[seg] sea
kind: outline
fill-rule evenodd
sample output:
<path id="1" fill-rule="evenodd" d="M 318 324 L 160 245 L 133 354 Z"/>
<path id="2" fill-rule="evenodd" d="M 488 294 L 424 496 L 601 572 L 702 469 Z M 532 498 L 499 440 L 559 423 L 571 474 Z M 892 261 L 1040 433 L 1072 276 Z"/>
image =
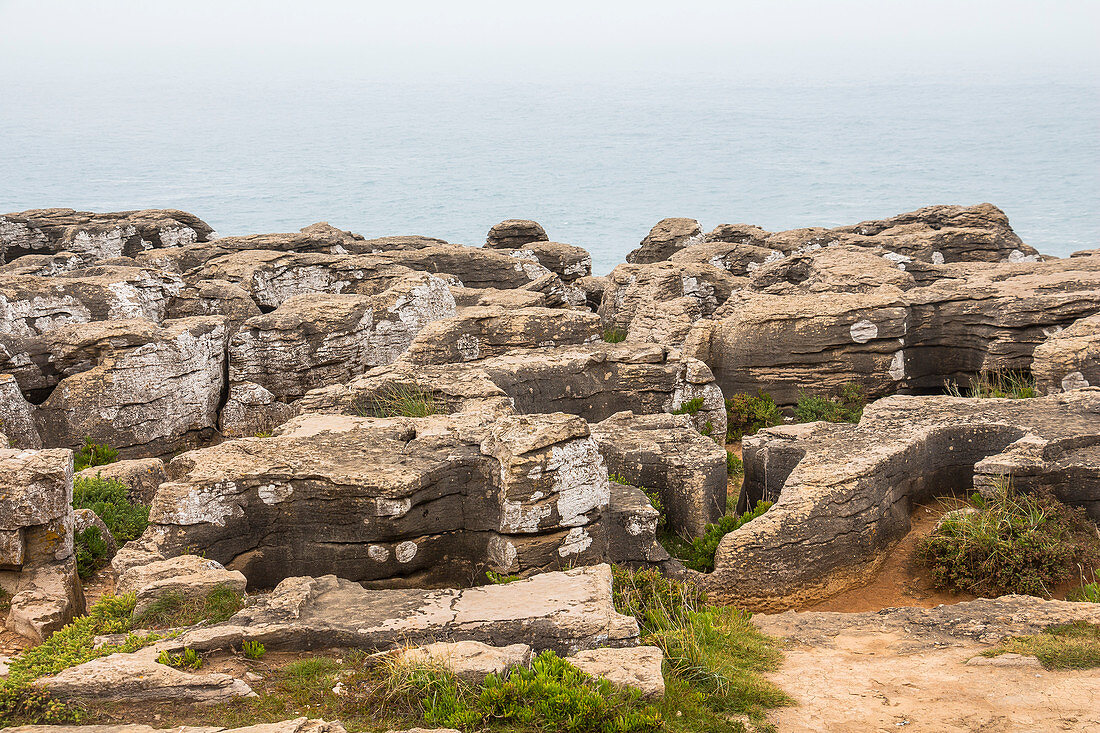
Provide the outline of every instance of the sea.
<path id="1" fill-rule="evenodd" d="M 0 212 L 50 207 L 103 211 L 166 207 L 191 211 L 224 235 L 296 230 L 319 220 L 369 236 L 423 234 L 465 244 L 482 244 L 491 225 L 505 218 L 535 219 L 552 239 L 591 250 L 596 274 L 607 274 L 663 217 L 695 217 L 706 230 L 722 223 L 750 223 L 772 231 L 807 226 L 834 226 L 898 214 L 926 205 L 992 202 L 1004 210 L 1023 241 L 1057 257 L 1100 245 L 1100 87 L 1059 81 L 1021 83 L 740 84 L 724 79 L 571 80 L 559 83 L 421 80 L 243 80 L 220 78 L 42 85 L 9 78 L 0 83 Z"/>

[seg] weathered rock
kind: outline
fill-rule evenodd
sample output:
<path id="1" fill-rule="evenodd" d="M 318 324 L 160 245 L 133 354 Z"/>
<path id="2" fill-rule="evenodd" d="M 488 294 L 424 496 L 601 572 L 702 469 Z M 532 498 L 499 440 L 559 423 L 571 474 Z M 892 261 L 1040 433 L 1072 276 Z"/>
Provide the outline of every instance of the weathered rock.
<path id="1" fill-rule="evenodd" d="M 524 289 L 469 288 L 458 286 L 451 286 L 450 290 L 455 300 L 457 309 L 476 306 L 511 308 L 546 307 L 547 301 L 545 294 Z"/>
<path id="2" fill-rule="evenodd" d="M 765 264 L 783 258 L 784 252 L 755 244 L 710 239 L 709 234 L 707 241 L 692 244 L 675 252 L 667 259 L 672 262 L 708 264 L 722 269 L 736 276 L 748 276 Z"/>
<path id="3" fill-rule="evenodd" d="M 247 381 L 231 384 L 227 400 L 221 411 L 219 419 L 219 428 L 224 437 L 260 437 L 271 432 L 297 414 L 297 408 L 279 400 L 268 390 L 256 383 Z"/>
<path id="4" fill-rule="evenodd" d="M 717 551 L 715 572 L 704 578 L 704 587 L 717 598 L 763 609 L 788 607 L 829 595 L 864 580 L 891 546 L 909 531 L 910 504 L 940 492 L 964 490 L 1005 471 L 1024 492 L 1033 484 L 1046 483 L 1063 501 L 1091 507 L 1099 498 L 1096 478 L 1082 481 L 1082 473 L 1064 469 L 1063 461 L 1077 451 L 1100 445 L 1100 389 L 1091 388 L 1042 398 L 1017 400 L 894 396 L 870 404 L 857 426 L 814 423 L 766 429 L 744 440 L 745 478 L 739 510 L 764 499 L 777 501 L 768 512 L 724 537 Z M 1099 460 L 1090 476 L 1100 476 Z"/>
<path id="5" fill-rule="evenodd" d="M 402 360 L 412 364 L 441 364 L 471 361 L 500 355 L 510 350 L 532 346 L 553 347 L 594 342 L 600 338 L 601 328 L 600 318 L 591 312 L 538 308 L 469 307 L 458 311 L 454 316 L 434 322 L 418 333 Z"/>
<path id="6" fill-rule="evenodd" d="M 570 283 L 583 277 L 590 276 L 592 263 L 591 255 L 582 248 L 558 242 L 538 241 L 524 244 L 519 248 L 511 252 L 514 256 L 534 257 L 539 264 L 558 275 L 563 282 Z"/>
<path id="7" fill-rule="evenodd" d="M 179 594 L 187 598 L 204 597 L 219 587 L 225 587 L 239 594 L 244 594 L 247 582 L 245 576 L 237 571 L 229 571 L 215 561 L 193 555 L 182 555 L 129 569 L 119 576 L 115 590 L 118 595 L 135 593 L 137 600 L 133 616 L 138 617 L 156 601 L 170 594 Z"/>
<path id="8" fill-rule="evenodd" d="M 294 400 L 314 388 L 347 381 L 373 367 L 391 363 L 407 350 L 418 332 L 430 323 L 454 315 L 454 301 L 445 283 L 436 277 L 420 273 L 403 278 L 378 295 L 318 294 L 293 296 L 273 312 L 248 319 L 229 343 L 229 376 L 231 384 L 250 382 L 260 385 L 280 400 Z"/>
<path id="9" fill-rule="evenodd" d="M 582 419 L 561 414 L 532 416 L 444 415 L 421 418 L 376 419 L 327 415 L 301 415 L 264 439 L 246 438 L 179 455 L 168 464 L 169 481 L 161 485 L 153 502 L 144 543 L 166 557 L 194 548 L 229 568 L 242 571 L 257 586 L 271 586 L 286 576 L 331 571 L 352 580 L 413 584 L 427 582 L 468 583 L 486 567 L 510 574 L 601 560 L 606 552 L 605 514 L 609 493 L 606 470 Z"/>
<path id="10" fill-rule="evenodd" d="M 604 294 L 608 286 L 608 278 L 604 276 L 591 276 L 587 277 L 583 277 L 571 283 L 571 287 L 579 294 L 583 294 L 584 298 L 584 303 L 578 301 L 575 305 L 583 305 L 594 311 L 598 311 L 599 307 L 601 306 Z"/>
<path id="11" fill-rule="evenodd" d="M 1035 348 L 1032 369 L 1038 390 L 1045 394 L 1100 385 L 1100 312 L 1076 321 L 1066 328 L 1056 332 Z"/>
<path id="12" fill-rule="evenodd" d="M 568 662 L 587 674 L 597 677 L 605 678 L 618 688 L 639 690 L 644 698 L 655 698 L 664 697 L 665 685 L 662 671 L 663 653 L 660 648 L 651 646 L 639 646 L 627 648 L 602 648 L 580 651 L 567 658 Z"/>
<path id="13" fill-rule="evenodd" d="M 390 251 L 375 255 L 413 270 L 441 274 L 448 274 L 458 278 L 463 286 L 474 288 L 488 288 L 503 289 L 528 287 L 530 283 L 553 274 L 533 257 L 514 257 L 509 253 L 488 249 L 449 244 L 430 246 L 414 250 Z"/>
<path id="14" fill-rule="evenodd" d="M 437 642 L 418 647 L 413 647 L 399 650 L 392 654 L 398 663 L 406 665 L 425 665 L 444 668 L 470 683 L 480 685 L 489 674 L 502 675 L 514 668 L 531 666 L 532 650 L 528 644 L 512 644 L 500 647 L 470 640 L 454 642 Z"/>
<path id="15" fill-rule="evenodd" d="M 704 237 L 705 243 L 721 243 L 740 244 L 761 245 L 771 234 L 756 225 L 742 224 L 720 224 Z"/>
<path id="16" fill-rule="evenodd" d="M 43 277 L 47 277 L 64 274 L 80 268 L 84 266 L 80 256 L 70 252 L 61 252 L 50 255 L 37 255 L 33 254 L 23 255 L 4 265 L 0 265 L 0 274 L 11 275 L 27 275 Z"/>
<path id="17" fill-rule="evenodd" d="M 494 225 L 489 231 L 485 246 L 489 248 L 500 249 L 515 249 L 534 242 L 542 242 L 548 239 L 545 231 L 541 225 L 534 221 L 517 219 L 509 219 Z"/>
<path id="18" fill-rule="evenodd" d="M 118 549 L 118 545 L 106 524 L 90 509 L 76 509 L 74 513 L 74 522 L 73 531 L 75 537 L 79 537 L 83 532 L 92 527 L 96 528 L 100 537 L 107 546 L 107 560 L 113 558 Z"/>
<path id="19" fill-rule="evenodd" d="M 44 445 L 78 447 L 87 436 L 122 451 L 123 455 L 164 453 L 194 444 L 206 433 L 212 432 L 217 422 L 217 409 L 224 386 L 226 328 L 223 316 L 207 316 L 167 321 L 160 325 L 138 320 L 115 321 L 66 327 L 50 337 L 58 347 L 54 362 L 74 361 L 73 367 L 62 370 L 73 374 L 62 379 L 34 414 Z"/>
<path id="20" fill-rule="evenodd" d="M 769 262 L 752 270 L 749 288 L 772 294 L 799 294 L 832 292 L 845 293 L 861 293 L 872 292 L 885 285 L 893 286 L 904 291 L 916 286 L 917 282 L 906 269 L 907 258 L 896 255 L 880 248 L 837 245 L 794 254 Z"/>
<path id="21" fill-rule="evenodd" d="M 170 318 L 180 318 L 196 316 L 218 315 L 226 316 L 230 333 L 235 332 L 240 324 L 252 317 L 260 314 L 260 309 L 245 290 L 233 283 L 216 280 L 200 280 L 181 289 L 168 303 L 166 315 Z"/>
<path id="22" fill-rule="evenodd" d="M 5 436 L 11 447 L 34 449 L 42 448 L 42 442 L 33 418 L 33 408 L 25 399 L 14 376 L 7 374 L 0 374 L 0 435 Z"/>
<path id="23" fill-rule="evenodd" d="M 666 260 L 675 252 L 703 240 L 702 230 L 697 220 L 684 218 L 666 218 L 657 223 L 641 242 L 639 247 L 626 255 L 626 261 L 631 264 L 647 264 Z"/>
<path id="24" fill-rule="evenodd" d="M 369 590 L 356 583 L 331 576 L 287 578 L 270 593 L 222 624 L 187 631 L 170 643 L 200 650 L 240 646 L 241 640 L 258 640 L 267 648 L 297 650 L 344 647 L 380 650 L 438 641 L 478 641 L 493 645 L 525 644 L 537 651 L 552 649 L 560 655 L 602 646 L 634 646 L 639 635 L 636 619 L 616 613 L 612 599 L 610 566 L 600 565 L 558 572 L 544 573 L 510 583 L 462 589 L 420 590 Z"/>
<path id="25" fill-rule="evenodd" d="M 673 346 L 681 345 L 695 321 L 712 316 L 733 292 L 747 284 L 748 280 L 740 280 L 709 264 L 659 262 L 646 265 L 620 265 L 608 277 L 599 310 L 605 329 L 625 334 L 628 340 L 653 342 Z"/>
<path id="26" fill-rule="evenodd" d="M 157 729 L 147 725 L 126 724 L 112 725 L 44 725 L 24 726 L 12 728 L 13 733 L 241 733 L 347 733 L 339 723 L 329 723 L 322 720 L 304 718 L 230 729 L 215 727 L 197 727 L 179 726 L 169 729 Z"/>
<path id="27" fill-rule="evenodd" d="M 97 477 L 117 481 L 127 486 L 130 500 L 143 504 L 149 504 L 158 487 L 166 478 L 164 462 L 158 458 L 146 458 L 144 459 L 121 460 L 106 465 L 89 467 L 75 474 L 76 478 L 92 479 Z"/>
<path id="28" fill-rule="evenodd" d="M 672 531 L 699 537 L 707 524 L 715 522 L 725 513 L 727 484 L 726 451 L 710 438 L 703 436 L 694 428 L 689 415 L 673 415 L 665 413 L 638 416 L 626 410 L 591 426 L 592 435 L 611 474 L 622 477 L 631 484 L 656 491 L 667 514 L 667 520 Z"/>
<path id="29" fill-rule="evenodd" d="M 660 512 L 654 508 L 643 489 L 610 481 L 610 496 L 608 540 L 608 558 L 611 562 L 636 567 L 651 565 L 661 565 L 670 560 L 670 555 L 657 540 L 657 535 Z"/>
<path id="30" fill-rule="evenodd" d="M 159 646 L 154 646 L 132 653 L 117 653 L 95 659 L 64 670 L 54 675 L 37 679 L 32 684 L 49 690 L 52 697 L 59 699 L 93 699 L 97 701 L 156 702 L 176 702 L 205 705 L 222 703 L 241 697 L 254 697 L 255 694 L 245 682 L 222 673 L 194 674 L 156 662 Z"/>
<path id="31" fill-rule="evenodd" d="M 148 210 L 105 213 L 79 212 L 69 209 L 42 209 L 0 216 L 0 264 L 28 254 L 68 252 L 74 253 L 87 263 L 119 256 L 129 256 L 152 248 L 207 241 L 215 234 L 209 226 L 193 215 L 177 210 Z"/>

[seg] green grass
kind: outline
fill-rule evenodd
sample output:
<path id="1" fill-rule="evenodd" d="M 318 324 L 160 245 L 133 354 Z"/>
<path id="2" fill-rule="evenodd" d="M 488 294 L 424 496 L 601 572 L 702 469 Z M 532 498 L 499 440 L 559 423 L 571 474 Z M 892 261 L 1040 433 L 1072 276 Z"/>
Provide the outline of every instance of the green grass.
<path id="1" fill-rule="evenodd" d="M 425 417 L 446 412 L 444 403 L 429 390 L 423 388 L 416 384 L 391 384 L 383 387 L 369 400 L 354 407 L 359 415 L 367 417 Z"/>
<path id="2" fill-rule="evenodd" d="M 625 330 L 617 328 L 605 329 L 602 335 L 603 342 L 611 343 L 620 343 L 626 340 L 627 334 Z"/>
<path id="3" fill-rule="evenodd" d="M 103 538 L 98 527 L 90 526 L 74 536 L 74 545 L 76 553 L 77 570 L 80 579 L 88 579 L 109 562 L 109 546 Z"/>
<path id="4" fill-rule="evenodd" d="M 783 422 L 782 416 L 772 397 L 768 393 L 760 392 L 756 397 L 741 392 L 725 400 L 727 416 L 727 440 L 732 441 L 741 440 L 744 436 L 753 434 L 762 428 L 774 426 Z"/>
<path id="5" fill-rule="evenodd" d="M 996 647 L 984 653 L 985 656 L 996 656 L 1006 653 L 1012 653 L 1037 657 L 1046 669 L 1086 669 L 1100 667 L 1100 626 L 1081 621 L 1051 627 L 1039 634 L 1010 638 L 1003 641 Z"/>
<path id="6" fill-rule="evenodd" d="M 795 408 L 795 421 L 801 423 L 818 421 L 858 423 L 862 415 L 866 402 L 862 387 L 853 383 L 846 383 L 840 387 L 836 394 L 828 397 L 816 396 L 801 392 Z"/>
<path id="7" fill-rule="evenodd" d="M 1100 603 L 1100 579 L 1098 576 L 1100 569 L 1092 570 L 1091 576 L 1092 578 L 1091 582 L 1087 582 L 1082 573 L 1082 586 L 1073 590 L 1067 595 L 1067 600 L 1082 602 Z"/>
<path id="8" fill-rule="evenodd" d="M 980 373 L 968 379 L 968 385 L 965 391 L 960 388 L 957 382 L 949 380 L 945 383 L 945 391 L 949 396 L 976 398 L 1002 398 L 1025 399 L 1039 396 L 1033 377 L 1029 373 L 1014 371 L 993 371 Z"/>
<path id="9" fill-rule="evenodd" d="M 83 445 L 74 453 L 74 471 L 80 471 L 87 468 L 109 464 L 118 461 L 118 451 L 110 448 L 107 444 L 97 444 L 89 437 L 85 437 Z"/>
<path id="10" fill-rule="evenodd" d="M 632 571 L 614 568 L 615 605 L 618 612 L 634 616 L 638 621 L 643 643 L 661 647 L 665 657 L 666 696 L 661 702 L 666 731 L 744 731 L 744 725 L 729 719 L 737 715 L 747 716 L 759 725 L 768 709 L 791 704 L 790 698 L 761 674 L 776 668 L 782 659 L 776 641 L 758 631 L 751 623 L 751 614 L 736 608 L 709 606 L 705 595 L 690 584 L 673 580 L 654 570 Z"/>
<path id="11" fill-rule="evenodd" d="M 667 551 L 682 562 L 685 567 L 701 572 L 711 572 L 714 568 L 716 550 L 722 538 L 727 534 L 737 529 L 763 514 L 772 506 L 772 502 L 758 502 L 755 508 L 740 515 L 734 513 L 726 514 L 716 523 L 706 525 L 702 536 L 689 540 L 674 534 L 663 534 L 660 539 Z"/>
<path id="12" fill-rule="evenodd" d="M 1016 593 L 1049 597 L 1053 586 L 1071 577 L 1077 565 L 1091 566 L 1100 560 L 1100 546 L 1095 527 L 1081 510 L 1065 506 L 1048 493 L 1018 494 L 1006 479 L 998 486 L 995 496 L 985 501 L 976 495 L 971 499 L 975 512 L 950 515 L 918 546 L 917 557 L 930 568 L 932 580 L 937 587 L 966 591 L 981 595 Z"/>
<path id="13" fill-rule="evenodd" d="M 134 620 L 134 625 L 146 628 L 170 628 L 194 625 L 201 622 L 218 623 L 227 620 L 245 605 L 243 597 L 229 586 L 219 585 L 214 588 L 205 596 L 186 596 L 178 592 L 169 593 L 157 599 Z"/>
<path id="14" fill-rule="evenodd" d="M 182 652 L 174 654 L 164 651 L 159 654 L 156 661 L 161 664 L 181 669 L 194 671 L 200 669 L 203 665 L 203 660 L 200 654 L 196 650 L 189 648 L 185 648 Z"/>
<path id="15" fill-rule="evenodd" d="M 484 572 L 490 584 L 495 585 L 501 585 L 510 583 L 521 579 L 521 575 L 508 575 L 488 570 Z"/>

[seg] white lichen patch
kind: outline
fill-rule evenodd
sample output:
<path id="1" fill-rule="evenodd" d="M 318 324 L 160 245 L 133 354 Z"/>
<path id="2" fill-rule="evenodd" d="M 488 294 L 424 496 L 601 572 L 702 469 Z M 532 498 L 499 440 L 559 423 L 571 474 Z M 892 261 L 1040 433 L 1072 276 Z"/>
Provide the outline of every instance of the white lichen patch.
<path id="1" fill-rule="evenodd" d="M 592 538 L 583 527 L 573 527 L 567 534 L 561 545 L 558 549 L 559 556 L 564 557 L 579 554 L 588 549 L 592 542 Z"/>
<path id="2" fill-rule="evenodd" d="M 607 506 L 610 500 L 610 490 L 603 461 L 592 438 L 574 439 L 562 445 L 553 446 L 546 470 L 553 471 L 552 491 L 559 497 L 556 504 L 561 526 L 576 526 L 588 523 L 587 514 L 597 508 Z"/>
<path id="3" fill-rule="evenodd" d="M 375 562 L 380 563 L 386 562 L 389 558 L 390 554 L 390 550 L 382 545 L 372 544 L 368 546 L 367 554 L 369 558 Z"/>
<path id="4" fill-rule="evenodd" d="M 877 325 L 870 321 L 865 319 L 853 323 L 850 328 L 850 335 L 853 341 L 857 343 L 865 343 L 877 337 L 879 330 Z"/>
<path id="5" fill-rule="evenodd" d="M 533 533 L 538 531 L 541 523 L 551 515 L 552 511 L 550 506 L 542 504 L 528 505 L 520 502 L 505 500 L 502 507 L 501 520 L 501 531 L 511 533 Z"/>
<path id="6" fill-rule="evenodd" d="M 472 334 L 462 334 L 456 340 L 456 347 L 465 362 L 479 359 L 480 349 L 480 343 L 478 338 Z"/>
<path id="7" fill-rule="evenodd" d="M 398 544 L 395 549 L 395 556 L 398 562 L 403 563 L 408 563 L 416 556 L 418 549 L 417 543 L 411 541 L 405 541 Z"/>
<path id="8" fill-rule="evenodd" d="M 888 374 L 892 380 L 900 381 L 905 378 L 905 358 L 903 350 L 899 350 L 894 355 L 888 368 Z"/>
<path id="9" fill-rule="evenodd" d="M 264 504 L 271 505 L 280 503 L 288 498 L 293 492 L 293 488 L 290 484 L 274 483 L 261 485 L 258 489 L 258 496 Z"/>
<path id="10" fill-rule="evenodd" d="M 384 498 L 379 498 L 375 500 L 375 506 L 376 516 L 383 517 L 397 517 L 404 516 L 411 508 L 411 499 L 407 498 L 396 499 Z"/>
<path id="11" fill-rule="evenodd" d="M 1090 386 L 1089 382 L 1085 377 L 1083 373 L 1079 371 L 1075 371 L 1065 376 L 1061 381 L 1061 386 L 1064 391 L 1068 391 L 1085 388 Z"/>
<path id="12" fill-rule="evenodd" d="M 936 265 L 942 265 L 945 261 L 943 253 L 938 251 L 933 251 L 932 256 L 932 263 Z"/>
<path id="13" fill-rule="evenodd" d="M 516 547 L 513 543 L 497 535 L 493 535 L 488 542 L 487 551 L 488 558 L 491 563 L 497 567 L 500 572 L 507 572 L 511 570 L 516 561 L 518 554 Z"/>

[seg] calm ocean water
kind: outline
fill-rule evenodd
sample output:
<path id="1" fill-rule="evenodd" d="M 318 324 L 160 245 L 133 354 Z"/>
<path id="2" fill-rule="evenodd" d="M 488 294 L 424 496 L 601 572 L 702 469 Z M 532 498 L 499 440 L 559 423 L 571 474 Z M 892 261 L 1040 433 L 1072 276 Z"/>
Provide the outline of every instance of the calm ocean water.
<path id="1" fill-rule="evenodd" d="M 9 79 L 0 83 L 0 212 L 55 206 L 96 210 L 171 207 L 192 211 L 224 234 L 295 230 L 320 219 L 371 236 L 416 232 L 479 245 L 492 224 L 507 217 L 540 220 L 551 238 L 589 248 L 599 274 L 613 269 L 659 219 L 670 215 L 698 218 L 706 230 L 723 222 L 751 222 L 772 230 L 815 225 L 832 226 L 886 216 L 929 204 L 993 202 L 1005 210 L 1020 237 L 1042 251 L 1063 256 L 1078 249 L 1100 246 L 1100 96 L 1096 87 L 1037 84 L 1024 86 L 888 85 L 858 87 L 742 87 L 726 82 L 565 85 L 219 83 L 134 84 L 112 88 L 42 86 Z"/>

